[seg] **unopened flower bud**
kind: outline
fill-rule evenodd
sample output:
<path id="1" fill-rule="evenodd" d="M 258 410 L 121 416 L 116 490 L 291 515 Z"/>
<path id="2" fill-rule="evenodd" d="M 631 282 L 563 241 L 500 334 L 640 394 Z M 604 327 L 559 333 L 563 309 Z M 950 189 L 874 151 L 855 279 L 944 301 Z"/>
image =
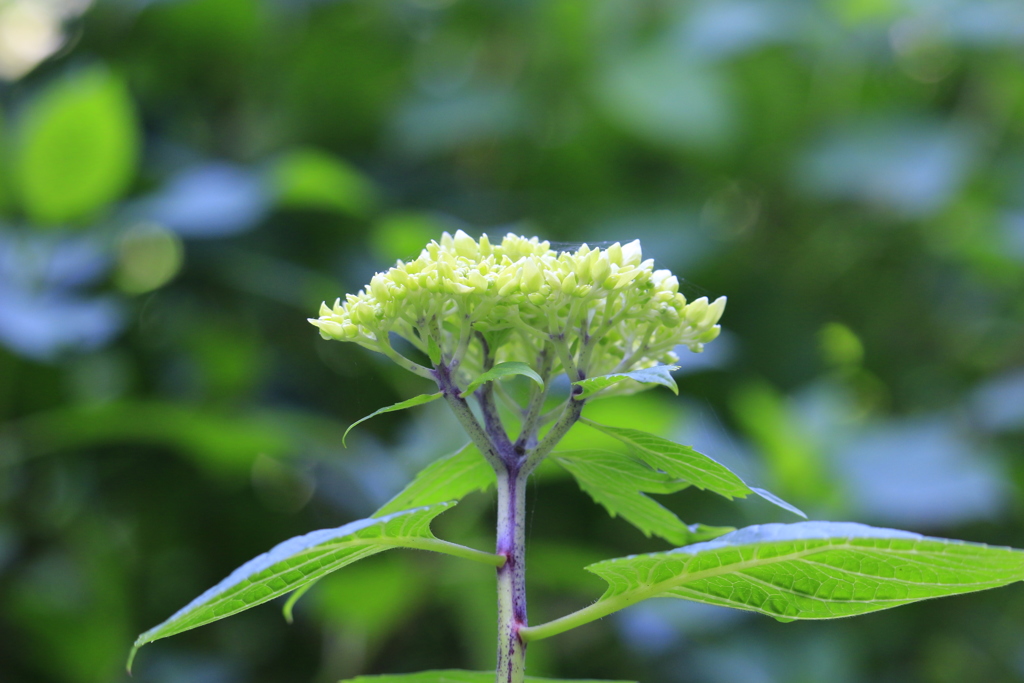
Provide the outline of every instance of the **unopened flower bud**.
<path id="1" fill-rule="evenodd" d="M 635 269 L 626 269 L 628 270 L 620 271 L 615 277 L 615 281 L 613 289 L 617 290 L 622 289 L 632 284 L 639 274 L 639 271 Z"/>
<path id="2" fill-rule="evenodd" d="M 607 257 L 612 264 L 622 266 L 623 254 L 621 245 L 617 242 L 606 249 Z"/>
<path id="3" fill-rule="evenodd" d="M 378 273 L 371 279 L 370 286 L 371 291 L 376 299 L 380 301 L 388 300 L 390 296 L 386 282 L 383 274 Z"/>
<path id="4" fill-rule="evenodd" d="M 410 277 L 404 269 L 397 268 L 393 268 L 387 272 L 387 276 L 395 283 L 402 286 L 407 286 L 409 283 Z"/>
<path id="5" fill-rule="evenodd" d="M 720 319 L 725 309 L 727 298 L 722 296 L 709 305 L 708 310 L 703 319 L 702 324 L 707 325 L 715 325 Z"/>
<path id="6" fill-rule="evenodd" d="M 695 324 L 702 322 L 709 306 L 707 297 L 701 297 L 690 303 L 686 308 L 686 319 L 688 323 Z"/>
<path id="7" fill-rule="evenodd" d="M 529 258 L 525 260 L 522 271 L 521 289 L 525 293 L 530 294 L 538 291 L 543 283 L 543 277 L 541 272 L 534 260 Z"/>
<path id="8" fill-rule="evenodd" d="M 498 283 L 498 290 L 497 292 L 500 297 L 504 297 L 508 296 L 519 289 L 519 270 L 514 273 L 510 273 L 507 277 L 499 278 Z M 504 278 L 504 284 L 501 283 Z"/>
<path id="9" fill-rule="evenodd" d="M 636 266 L 640 265 L 642 257 L 642 250 L 639 240 L 634 240 L 622 246 L 622 265 L 629 266 Z"/>
<path id="10" fill-rule="evenodd" d="M 594 284 L 598 286 L 603 285 L 605 281 L 611 273 L 611 264 L 606 257 L 603 257 L 595 259 L 590 268 L 590 277 Z"/>
<path id="11" fill-rule="evenodd" d="M 718 325 L 714 325 L 701 334 L 696 340 L 702 343 L 702 344 L 711 342 L 719 336 L 722 328 Z"/>
<path id="12" fill-rule="evenodd" d="M 322 338 L 327 339 L 335 338 L 341 340 L 345 339 L 345 332 L 342 325 L 332 320 L 313 319 L 309 319 L 310 323 L 319 328 Z"/>
<path id="13" fill-rule="evenodd" d="M 460 229 L 455 234 L 453 241 L 455 253 L 466 258 L 479 258 L 480 251 L 476 241 L 466 233 Z"/>
<path id="14" fill-rule="evenodd" d="M 567 294 L 573 294 L 577 285 L 577 281 L 575 273 L 569 273 L 562 281 L 560 284 L 560 289 Z"/>
<path id="15" fill-rule="evenodd" d="M 652 259 L 642 260 L 640 242 L 616 243 L 604 250 L 582 245 L 575 251 L 554 252 L 546 241 L 509 234 L 495 245 L 484 234 L 477 241 L 460 229 L 426 245 L 418 258 L 375 275 L 358 295 L 347 295 L 332 306 L 321 304 L 319 320 L 311 321 L 326 338 L 376 343 L 391 333 L 420 345 L 425 338 L 435 339 L 441 352 L 451 358 L 471 332 L 517 331 L 487 338 L 495 351 L 501 346 L 503 358 L 527 363 L 536 361 L 535 339 L 557 339 L 576 349 L 581 344 L 596 344 L 586 352 L 588 376 L 611 371 L 629 357 L 631 369 L 651 367 L 671 357 L 670 348 L 683 343 L 698 352 L 721 331 L 717 324 L 725 306 L 724 296 L 710 305 L 706 297 L 689 304 L 678 290 L 678 280 L 667 270 L 655 270 Z M 472 341 L 460 365 L 466 372 L 482 372 L 480 351 Z M 588 342 L 581 332 L 601 330 L 601 334 Z M 569 306 L 566 296 L 574 297 Z"/>
<path id="16" fill-rule="evenodd" d="M 488 284 L 487 280 L 479 270 L 471 270 L 467 275 L 467 280 L 477 293 L 482 293 L 486 292 L 488 288 Z"/>

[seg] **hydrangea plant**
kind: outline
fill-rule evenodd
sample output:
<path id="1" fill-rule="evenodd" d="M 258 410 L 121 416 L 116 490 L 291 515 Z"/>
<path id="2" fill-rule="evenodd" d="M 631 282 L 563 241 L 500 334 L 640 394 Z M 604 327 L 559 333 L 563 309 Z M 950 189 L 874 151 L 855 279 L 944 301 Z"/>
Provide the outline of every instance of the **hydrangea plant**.
<path id="1" fill-rule="evenodd" d="M 717 461 L 691 448 L 626 425 L 602 425 L 585 417 L 587 403 L 660 385 L 677 391 L 671 374 L 678 350 L 699 352 L 718 336 L 726 298 L 686 300 L 675 276 L 644 259 L 639 242 L 560 252 L 537 238 L 508 235 L 498 243 L 459 232 L 427 245 L 418 258 L 375 275 L 365 289 L 321 308 L 319 317 L 310 321 L 326 339 L 356 343 L 435 383 L 437 390 L 376 411 L 374 415 L 444 399 L 469 437 L 466 447 L 429 465 L 413 482 L 369 518 L 291 539 L 245 564 L 162 623 L 139 636 L 131 653 L 146 643 L 206 624 L 291 592 L 284 611 L 289 620 L 293 603 L 321 577 L 360 559 L 395 547 L 429 550 L 493 566 L 497 574 L 497 663 L 495 672 L 440 671 L 353 679 L 367 683 L 518 683 L 542 680 L 525 676 L 528 644 L 585 624 L 649 598 L 670 597 L 757 612 L 784 621 L 837 618 L 885 609 L 921 600 L 996 587 L 1024 579 L 1024 552 L 850 523 L 804 521 L 733 529 L 686 523 L 644 494 L 669 494 L 693 486 L 733 499 L 756 494 L 800 516 L 802 512 L 765 490 L 753 487 Z M 530 625 L 527 618 L 525 558 L 525 493 L 527 480 L 547 458 L 566 469 L 586 492 L 610 513 L 678 547 L 667 551 L 607 560 L 586 568 L 608 582 L 608 589 L 591 605 L 545 624 Z M 430 522 L 467 494 L 497 488 L 496 546 L 493 553 L 440 540 L 431 533 Z M 617 447 L 601 450 L 556 451 L 564 436 L 577 425 L 602 432 Z M 531 390 L 517 395 L 502 384 L 512 376 L 526 377 Z"/>

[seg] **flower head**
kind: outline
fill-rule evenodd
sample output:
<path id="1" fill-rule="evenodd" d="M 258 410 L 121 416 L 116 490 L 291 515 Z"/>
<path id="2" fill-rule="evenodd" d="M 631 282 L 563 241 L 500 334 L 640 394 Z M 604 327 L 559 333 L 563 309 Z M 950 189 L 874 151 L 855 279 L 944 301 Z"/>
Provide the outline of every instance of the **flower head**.
<path id="1" fill-rule="evenodd" d="M 417 259 L 376 274 L 364 289 L 330 306 L 322 304 L 319 318 L 311 320 L 324 338 L 351 341 L 395 357 L 388 335 L 399 335 L 438 362 L 457 365 L 471 373 L 481 371 L 487 353 L 498 361 L 522 361 L 532 365 L 551 348 L 555 364 L 575 378 L 635 370 L 677 360 L 673 350 L 681 344 L 698 353 L 721 332 L 718 323 L 726 303 L 724 296 L 710 303 L 705 296 L 690 302 L 679 291 L 678 279 L 667 270 L 655 270 L 651 259 L 643 260 L 639 241 L 596 249 L 584 244 L 574 251 L 554 251 L 546 241 L 509 234 L 497 244 L 484 235 L 478 241 L 460 230 L 429 243 Z"/>

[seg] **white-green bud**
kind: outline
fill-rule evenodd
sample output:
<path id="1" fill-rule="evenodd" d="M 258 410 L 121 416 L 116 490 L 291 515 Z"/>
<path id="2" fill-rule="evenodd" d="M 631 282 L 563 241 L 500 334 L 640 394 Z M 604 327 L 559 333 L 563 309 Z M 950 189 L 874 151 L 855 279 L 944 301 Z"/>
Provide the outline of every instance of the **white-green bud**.
<path id="1" fill-rule="evenodd" d="M 543 276 L 534 259 L 526 258 L 522 270 L 522 278 L 520 286 L 522 291 L 527 294 L 535 293 L 539 290 L 543 283 Z"/>
<path id="2" fill-rule="evenodd" d="M 703 325 L 715 325 L 720 319 L 724 311 L 726 304 L 726 297 L 722 296 L 709 305 L 708 310 L 702 322 Z"/>
<path id="3" fill-rule="evenodd" d="M 594 259 L 591 265 L 589 274 L 591 280 L 595 285 L 602 286 L 605 282 L 612 271 L 612 267 L 606 255 L 601 254 L 596 251 L 592 254 L 597 254 L 600 256 Z"/>
<path id="4" fill-rule="evenodd" d="M 610 262 L 621 267 L 623 260 L 623 253 L 621 245 L 617 242 L 606 250 L 607 256 Z"/>
<path id="5" fill-rule="evenodd" d="M 575 273 L 571 272 L 560 282 L 560 289 L 567 294 L 574 294 L 577 286 L 577 281 Z"/>
<path id="6" fill-rule="evenodd" d="M 686 318 L 687 322 L 698 326 L 704 319 L 709 307 L 708 301 L 707 297 L 700 297 L 689 304 L 686 308 Z"/>
<path id="7" fill-rule="evenodd" d="M 460 229 L 426 245 L 419 257 L 377 274 L 359 295 L 347 295 L 332 306 L 321 304 L 319 318 L 311 321 L 325 338 L 354 341 L 370 346 L 386 343 L 390 332 L 418 344 L 436 337 L 443 357 L 451 358 L 463 338 L 472 340 L 460 368 L 469 373 L 481 371 L 482 356 L 471 333 L 514 329 L 516 333 L 497 336 L 499 359 L 536 363 L 540 347 L 557 341 L 572 349 L 589 342 L 595 348 L 577 357 L 589 359 L 588 377 L 614 371 L 629 356 L 632 370 L 671 360 L 670 349 L 680 344 L 698 352 L 721 331 L 717 324 L 727 303 L 723 296 L 710 304 L 705 296 L 691 303 L 678 290 L 678 279 L 667 270 L 655 270 L 652 259 L 643 260 L 640 242 L 616 243 L 604 250 L 582 245 L 574 251 L 552 251 L 547 241 L 508 234 L 496 245 L 484 235 L 477 241 Z M 644 347 L 635 349 L 635 340 L 647 340 Z"/>
<path id="8" fill-rule="evenodd" d="M 642 250 L 639 240 L 634 240 L 622 246 L 622 265 L 631 266 L 640 266 L 642 259 Z"/>
<path id="9" fill-rule="evenodd" d="M 480 253 L 480 249 L 476 241 L 466 233 L 460 229 L 455 234 L 453 241 L 455 252 L 460 256 L 467 258 L 475 259 L 479 257 Z"/>

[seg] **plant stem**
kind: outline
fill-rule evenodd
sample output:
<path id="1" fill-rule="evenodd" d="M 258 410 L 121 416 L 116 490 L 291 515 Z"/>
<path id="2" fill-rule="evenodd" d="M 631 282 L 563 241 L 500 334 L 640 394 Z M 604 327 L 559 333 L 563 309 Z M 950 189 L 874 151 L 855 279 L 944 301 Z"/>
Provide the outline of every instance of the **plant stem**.
<path id="1" fill-rule="evenodd" d="M 580 420 L 582 411 L 585 401 L 580 400 L 570 397 L 564 407 L 558 419 L 541 441 L 532 451 L 528 453 L 522 470 L 528 476 L 555 447 L 568 432 L 576 422 Z"/>
<path id="2" fill-rule="evenodd" d="M 535 447 L 537 432 L 540 426 L 543 408 L 547 393 L 553 361 L 553 350 L 550 345 L 546 345 L 539 353 L 537 366 L 544 383 L 543 387 L 532 387 L 530 399 L 524 417 L 521 432 L 514 446 L 517 453 L 525 453 L 526 449 Z"/>
<path id="3" fill-rule="evenodd" d="M 492 384 L 482 387 L 475 392 L 484 420 L 482 426 L 461 395 L 452 377 L 452 368 L 442 362 L 435 365 L 432 375 L 460 423 L 494 469 L 497 481 L 498 507 L 495 557 L 458 546 L 430 548 L 484 562 L 501 562 L 497 565 L 498 625 L 496 683 L 524 683 L 526 644 L 520 632 L 528 626 L 525 581 L 525 490 L 529 475 L 579 419 L 584 402 L 569 397 L 558 419 L 539 444 L 534 446 L 546 389 L 534 392 L 524 419 L 525 430 L 515 444 L 511 443 L 494 404 Z M 546 349 L 540 356 L 540 364 L 546 382 L 553 360 Z M 486 369 L 493 366 L 493 357 L 481 335 Z"/>
<path id="4" fill-rule="evenodd" d="M 564 632 L 599 619 L 656 594 L 652 590 L 649 594 L 621 596 L 599 601 L 587 607 L 552 621 L 530 628 L 524 627 L 521 631 L 520 638 L 525 641 L 541 640 Z"/>
<path id="5" fill-rule="evenodd" d="M 503 457 L 484 429 L 477 420 L 466 401 L 460 396 L 459 389 L 452 380 L 450 371 L 447 366 L 440 364 L 433 370 L 432 375 L 456 418 L 472 441 L 495 470 L 499 471 L 505 464 Z"/>
<path id="6" fill-rule="evenodd" d="M 505 564 L 497 569 L 498 589 L 498 642 L 496 683 L 523 683 L 525 676 L 525 659 L 526 645 L 519 633 L 527 624 L 525 581 L 525 492 L 527 475 L 517 465 L 498 473 L 497 483 L 498 497 L 498 509 L 496 554 L 506 558 Z"/>

